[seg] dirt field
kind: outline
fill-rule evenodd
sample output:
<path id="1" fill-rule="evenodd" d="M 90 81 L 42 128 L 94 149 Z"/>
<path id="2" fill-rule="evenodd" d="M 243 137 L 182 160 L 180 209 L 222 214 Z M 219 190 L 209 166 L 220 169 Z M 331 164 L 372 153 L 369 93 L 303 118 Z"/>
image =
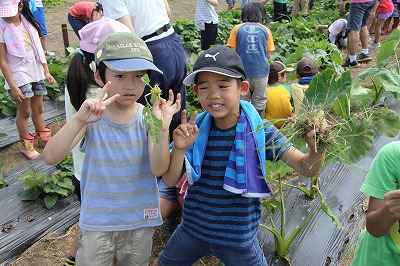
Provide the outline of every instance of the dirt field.
<path id="1" fill-rule="evenodd" d="M 23 255 L 12 264 L 13 266 L 34 265 L 42 265 L 47 266 L 60 265 L 64 261 L 65 255 L 68 251 L 71 240 L 76 231 L 76 225 L 68 230 L 65 235 L 50 235 L 39 241 L 25 252 Z M 61 57 L 65 56 L 64 47 L 64 41 L 62 35 L 61 25 L 66 23 L 68 30 L 68 38 L 70 46 L 78 44 L 78 39 L 69 25 L 67 19 L 67 14 L 70 6 L 77 2 L 76 0 L 64 0 L 64 5 L 60 6 L 45 6 L 49 36 L 47 42 L 48 49 L 55 52 L 57 56 Z M 18 142 L 5 148 L 0 149 L 0 161 L 6 161 L 6 165 L 3 169 L 3 173 L 7 173 L 22 164 L 26 163 L 27 159 L 20 153 Z M 170 5 L 172 12 L 172 21 L 179 18 L 194 19 L 195 6 L 198 0 L 169 0 Z M 155 234 L 152 261 L 162 249 L 167 241 L 167 237 L 158 229 Z M 217 260 L 210 258 L 207 258 L 195 265 L 218 265 Z M 220 0 L 220 6 L 216 9 L 219 11 L 226 9 L 226 1 Z M 372 58 L 375 58 L 376 51 L 371 49 Z M 366 67 L 360 67 L 356 72 L 362 71 Z M 237 6 L 239 6 L 241 1 L 237 1 Z M 57 125 L 53 125 L 54 129 L 56 130 Z"/>

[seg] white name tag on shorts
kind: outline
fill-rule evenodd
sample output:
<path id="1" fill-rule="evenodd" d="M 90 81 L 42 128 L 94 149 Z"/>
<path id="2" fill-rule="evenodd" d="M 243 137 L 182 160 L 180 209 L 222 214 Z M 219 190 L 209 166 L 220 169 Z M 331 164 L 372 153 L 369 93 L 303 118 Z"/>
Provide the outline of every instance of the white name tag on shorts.
<path id="1" fill-rule="evenodd" d="M 153 208 L 155 209 L 145 209 L 144 212 L 144 218 L 145 220 L 150 219 L 154 219 L 158 218 L 158 208 Z"/>

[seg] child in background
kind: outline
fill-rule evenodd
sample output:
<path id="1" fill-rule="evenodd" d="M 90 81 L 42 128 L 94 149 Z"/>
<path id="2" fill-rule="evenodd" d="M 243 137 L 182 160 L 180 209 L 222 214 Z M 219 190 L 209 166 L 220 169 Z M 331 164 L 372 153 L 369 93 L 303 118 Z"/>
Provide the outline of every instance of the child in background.
<path id="1" fill-rule="evenodd" d="M 386 20 L 385 21 L 382 27 L 381 35 L 385 35 L 389 34 L 395 30 L 399 25 L 399 10 L 398 5 L 399 7 L 399 2 L 396 0 L 392 0 L 393 6 L 394 4 L 394 9 L 392 15 Z M 390 26 L 391 22 L 393 21 L 391 29 Z"/>
<path id="2" fill-rule="evenodd" d="M 380 40 L 381 34 L 381 30 L 382 26 L 387 19 L 392 15 L 394 8 L 394 6 L 391 0 L 381 0 L 376 3 L 375 12 L 373 9 L 371 13 L 371 18 L 373 15 L 373 20 L 371 28 L 374 26 L 374 41 L 368 46 L 371 48 L 379 48 L 381 45 Z"/>
<path id="3" fill-rule="evenodd" d="M 275 161 L 281 159 L 305 176 L 313 176 L 318 173 L 323 163 L 324 154 L 315 145 L 316 130 L 308 132 L 306 139 L 310 147 L 309 154 L 304 154 L 298 150 L 268 121 L 263 121 L 254 107 L 246 101 L 241 101 L 240 97 L 246 94 L 249 89 L 249 84 L 246 80 L 246 74 L 240 56 L 225 46 L 215 46 L 203 52 L 196 61 L 192 73 L 185 78 L 184 85 L 194 84 L 193 88 L 205 112 L 199 114 L 193 113 L 188 124 L 186 120 L 186 114 L 181 116 L 182 124 L 174 131 L 170 165 L 163 177 L 167 185 L 174 185 L 182 178 L 182 173 L 186 172 L 189 184 L 184 203 L 182 223 L 178 227 L 153 265 L 191 265 L 203 256 L 212 255 L 216 257 L 225 265 L 250 265 L 255 266 L 268 265 L 256 237 L 261 217 L 261 197 L 272 196 L 271 192 L 265 180 L 265 160 Z M 316 123 L 317 131 L 324 135 L 325 129 Z M 265 126 L 264 130 L 255 131 L 262 122 Z"/>
<path id="4" fill-rule="evenodd" d="M 100 19 L 103 15 L 103 8 L 100 2 L 94 3 L 96 2 L 78 2 L 71 7 L 68 14 L 68 20 L 70 24 L 78 38 L 80 37 L 78 32 L 84 26 L 89 23 L 96 20 Z"/>
<path id="5" fill-rule="evenodd" d="M 330 43 L 335 44 L 338 48 L 338 49 L 342 50 L 347 47 L 348 32 L 347 29 L 347 19 L 341 18 L 337 20 L 335 20 L 332 24 L 328 25 L 326 25 L 320 24 L 322 25 L 317 25 L 316 30 L 328 29 L 329 33 L 329 35 L 328 39 Z"/>
<path id="6" fill-rule="evenodd" d="M 271 54 L 275 49 L 273 38 L 270 30 L 262 24 L 265 21 L 266 13 L 264 6 L 259 2 L 249 2 L 243 9 L 241 14 L 242 24 L 237 25 L 233 28 L 227 43 L 227 46 L 239 54 L 243 63 L 246 72 L 247 80 L 250 84 L 250 88 L 245 95 L 242 95 L 242 99 L 251 102 L 260 114 L 265 110 L 265 106 L 267 101 L 266 88 L 268 84 L 268 77 L 270 66 L 268 60 Z"/>
<path id="7" fill-rule="evenodd" d="M 34 136 L 29 132 L 28 121 L 31 115 L 38 139 L 38 144 L 39 148 L 43 148 L 51 137 L 51 129 L 45 125 L 43 115 L 43 95 L 48 94 L 43 80 L 46 78 L 51 85 L 55 85 L 55 80 L 50 74 L 43 49 L 40 40 L 40 30 L 39 25 L 34 18 L 32 13 L 26 0 L 0 0 L 0 67 L 5 79 L 5 85 L 9 98 L 15 101 L 18 109 L 16 119 L 16 124 L 22 145 L 22 153 L 29 159 L 34 159 L 41 155 L 34 149 Z"/>
<path id="8" fill-rule="evenodd" d="M 218 5 L 218 0 L 198 0 L 196 8 L 195 17 L 195 23 L 197 27 L 201 30 L 201 49 L 206 50 L 216 43 L 216 41 L 218 30 L 218 16 L 216 12 L 214 7 Z"/>
<path id="9" fill-rule="evenodd" d="M 293 99 L 290 88 L 286 83 L 286 75 L 287 71 L 293 71 L 293 69 L 287 69 L 283 63 L 279 61 L 274 61 L 270 63 L 270 70 L 268 80 L 267 95 L 268 101 L 266 105 L 265 114 L 266 119 L 272 122 L 276 128 L 280 128 L 285 122 L 285 119 L 291 116 L 294 111 L 294 106 Z"/>
<path id="10" fill-rule="evenodd" d="M 366 217 L 366 226 L 359 235 L 355 253 L 351 266 L 374 266 L 378 265 L 391 266 L 398 266 L 400 261 L 400 210 L 399 206 L 400 198 L 400 169 L 398 165 L 400 158 L 400 141 L 394 141 L 381 148 L 373 161 L 366 177 L 360 191 L 370 196 L 368 206 Z"/>
<path id="11" fill-rule="evenodd" d="M 180 110 L 180 94 L 174 104 L 172 90 L 169 94 L 169 100 L 157 100 L 152 109 L 152 113 L 163 121 L 159 143 L 153 143 L 144 124 L 143 105 L 136 102 L 144 90 L 145 84 L 141 78 L 151 71 L 161 71 L 153 64 L 152 56 L 145 43 L 135 34 L 124 32 L 119 32 L 110 35 L 99 44 L 94 52 L 96 65 L 95 82 L 104 87 L 95 99 L 86 99 L 78 111 L 55 135 L 44 150 L 43 157 L 46 163 L 54 164 L 63 159 L 84 135 L 84 139 L 80 146 L 85 155 L 81 179 L 81 192 L 82 200 L 79 225 L 80 231 L 76 261 L 77 265 L 112 265 L 114 260 L 115 265 L 147 265 L 151 254 L 152 238 L 155 226 L 161 225 L 162 221 L 159 208 L 159 200 L 156 176 L 161 176 L 169 167 L 169 125 L 174 114 Z"/>
<path id="12" fill-rule="evenodd" d="M 232 10 L 233 9 L 236 2 L 236 0 L 226 0 L 227 4 L 227 10 Z"/>
<path id="13" fill-rule="evenodd" d="M 274 0 L 273 3 L 273 20 L 274 22 L 278 21 L 282 21 L 283 19 L 288 20 L 289 20 L 287 9 L 287 0 Z M 261 3 L 264 5 L 269 1 L 267 0 L 261 0 Z"/>
<path id="14" fill-rule="evenodd" d="M 318 65 L 316 61 L 311 57 L 308 56 L 301 59 L 298 63 L 296 67 L 296 77 L 298 82 L 290 85 L 292 95 L 294 103 L 294 108 L 296 113 L 299 113 L 302 108 L 303 100 L 305 96 L 305 92 L 308 88 L 311 81 L 318 72 Z"/>
<path id="15" fill-rule="evenodd" d="M 30 4 L 30 8 L 32 12 L 34 17 L 39 24 L 40 26 L 40 31 L 42 35 L 40 38 L 42 46 L 44 50 L 46 56 L 53 56 L 56 54 L 53 52 L 48 50 L 46 44 L 46 40 L 48 36 L 48 34 L 46 24 L 46 20 L 44 8 L 41 0 L 30 0 L 30 3 L 33 3 L 32 7 Z"/>
<path id="16" fill-rule="evenodd" d="M 94 52 L 97 45 L 110 34 L 117 32 L 130 32 L 129 28 L 120 22 L 103 17 L 99 20 L 93 22 L 86 25 L 79 31 L 80 39 L 80 48 L 77 48 L 78 52 L 71 60 L 66 79 L 65 102 L 66 118 L 68 122 L 81 106 L 86 99 L 95 98 L 100 93 L 101 87 L 96 82 L 94 78 L 94 73 L 91 69 L 94 65 Z M 80 152 L 77 144 L 71 151 L 73 162 L 74 172 L 73 181 L 78 199 L 81 202 L 80 187 L 80 182 L 82 169 L 84 158 L 84 153 Z M 70 266 L 75 265 L 75 261 L 78 237 L 79 233 L 79 228 L 71 244 L 70 250 L 64 263 L 64 266 Z"/>

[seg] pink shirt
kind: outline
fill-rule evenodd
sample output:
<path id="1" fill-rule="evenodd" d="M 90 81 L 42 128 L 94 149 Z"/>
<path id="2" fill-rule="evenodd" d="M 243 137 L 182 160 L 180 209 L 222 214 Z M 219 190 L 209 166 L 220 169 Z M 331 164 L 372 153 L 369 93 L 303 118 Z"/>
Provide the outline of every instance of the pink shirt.
<path id="1" fill-rule="evenodd" d="M 0 42 L 6 44 L 7 60 L 13 79 L 17 86 L 20 87 L 26 84 L 40 81 L 45 79 L 43 66 L 41 62 L 46 63 L 46 59 L 41 45 L 38 33 L 32 25 L 21 15 L 22 22 L 17 27 L 13 23 L 9 24 L 0 18 Z M 5 82 L 5 89 L 9 90 L 10 88 L 7 82 Z"/>
<path id="2" fill-rule="evenodd" d="M 394 6 L 391 0 L 381 0 L 383 1 L 379 1 L 376 11 L 379 14 L 385 14 L 394 10 Z"/>

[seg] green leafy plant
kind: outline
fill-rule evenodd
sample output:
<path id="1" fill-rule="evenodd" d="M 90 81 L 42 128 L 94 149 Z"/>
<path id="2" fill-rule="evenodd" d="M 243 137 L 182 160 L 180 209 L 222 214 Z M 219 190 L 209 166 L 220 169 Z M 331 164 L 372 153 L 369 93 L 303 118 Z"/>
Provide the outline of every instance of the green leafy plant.
<path id="1" fill-rule="evenodd" d="M 266 229 L 274 235 L 274 240 L 276 253 L 287 261 L 291 265 L 291 261 L 288 255 L 291 246 L 293 242 L 299 234 L 309 223 L 311 219 L 315 214 L 321 210 L 325 212 L 329 216 L 336 227 L 340 229 L 345 229 L 340 222 L 333 214 L 329 208 L 318 187 L 314 186 L 313 189 L 318 193 L 320 201 L 320 207 L 312 211 L 306 218 L 301 226 L 297 227 L 294 231 L 287 235 L 286 224 L 286 217 L 285 202 L 283 190 L 283 185 L 281 181 L 281 177 L 282 176 L 278 175 L 279 189 L 279 196 L 280 200 L 274 199 L 262 202 L 263 208 L 269 216 L 270 226 L 264 224 L 260 224 L 261 227 Z M 281 224 L 280 229 L 274 223 L 272 214 L 278 210 L 280 211 L 280 220 Z M 298 188 L 296 185 L 294 188 Z"/>
<path id="2" fill-rule="evenodd" d="M 8 93 L 5 89 L 4 87 L 5 83 L 5 79 L 0 69 L 0 113 L 6 116 L 15 116 L 17 111 L 17 107 L 14 101 L 10 100 L 8 97 Z"/>
<path id="3" fill-rule="evenodd" d="M 1 189 L 7 186 L 7 184 L 5 180 L 2 172 L 2 168 L 5 166 L 6 162 L 4 161 L 2 162 L 0 162 L 0 189 Z"/>
<path id="4" fill-rule="evenodd" d="M 57 99 L 61 101 L 63 101 L 64 100 L 62 90 L 64 89 L 66 81 L 66 78 L 71 57 L 63 58 L 61 58 L 56 56 L 52 56 L 47 59 L 48 63 L 48 67 L 51 74 L 54 78 L 56 80 L 56 84 L 53 86 L 51 86 L 46 79 L 45 83 L 47 91 L 47 96 L 48 98 Z"/>
<path id="5" fill-rule="evenodd" d="M 151 88 L 150 93 L 146 94 L 145 97 L 146 101 L 146 105 L 144 108 L 143 112 L 144 118 L 144 122 L 147 129 L 148 127 L 150 137 L 154 143 L 156 143 L 160 140 L 161 136 L 162 126 L 162 120 L 156 117 L 151 111 L 151 109 L 155 102 L 160 98 L 161 90 L 158 86 L 158 84 L 156 84 L 153 88 L 150 84 L 150 80 L 147 74 L 142 77 L 143 82 Z M 147 96 L 148 96 L 151 95 L 150 102 L 148 100 Z"/>
<path id="6" fill-rule="evenodd" d="M 72 181 L 68 176 L 70 176 L 73 174 L 72 163 L 71 155 L 70 155 L 56 166 L 59 168 L 50 175 L 43 173 L 39 173 L 33 169 L 29 170 L 27 175 L 21 177 L 18 179 L 24 181 L 24 191 L 20 193 L 19 198 L 23 201 L 33 201 L 38 199 L 42 194 L 46 208 L 51 209 L 56 204 L 60 197 L 67 197 L 73 192 L 74 188 Z M 68 169 L 67 172 L 60 169 Z"/>

